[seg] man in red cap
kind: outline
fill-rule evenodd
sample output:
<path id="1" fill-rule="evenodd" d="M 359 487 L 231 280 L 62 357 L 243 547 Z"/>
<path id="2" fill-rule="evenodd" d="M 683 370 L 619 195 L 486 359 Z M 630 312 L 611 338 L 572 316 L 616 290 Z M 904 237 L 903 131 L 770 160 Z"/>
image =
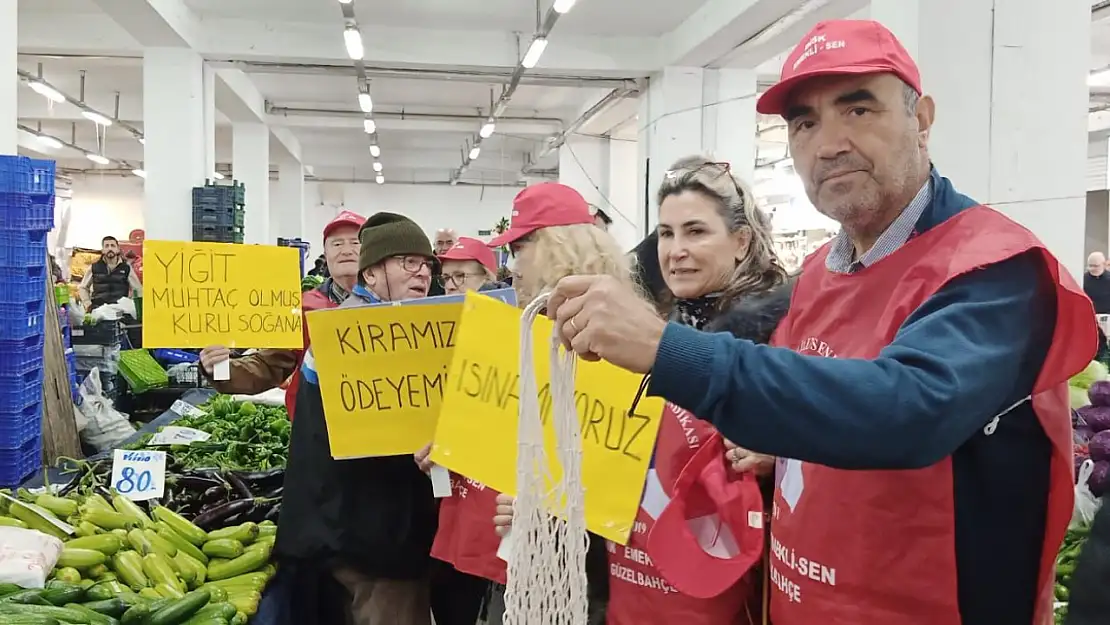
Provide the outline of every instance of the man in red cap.
<path id="1" fill-rule="evenodd" d="M 324 254 L 330 277 L 318 287 L 302 294 L 302 312 L 339 306 L 348 296 L 355 285 L 358 273 L 360 246 L 358 233 L 366 218 L 349 211 L 343 211 L 323 228 Z M 283 385 L 288 379 L 289 383 L 286 392 L 286 407 L 291 418 L 299 380 L 297 373 L 303 354 L 302 350 L 262 349 L 251 354 L 230 360 L 230 376 L 228 380 L 211 380 L 213 388 L 222 393 L 252 395 Z M 210 379 L 215 365 L 230 358 L 230 350 L 224 346 L 208 346 L 200 352 L 200 360 L 204 371 Z M 309 344 L 308 326 L 303 323 L 305 347 Z"/>
<path id="2" fill-rule="evenodd" d="M 602 358 L 632 371 L 652 373 L 648 390 L 712 422 L 722 434 L 742 447 L 779 457 L 772 514 L 770 619 L 777 625 L 848 624 L 917 625 L 1031 625 L 1051 622 L 1055 556 L 1073 510 L 1072 440 L 1066 381 L 1093 357 L 1096 333 L 1092 305 L 1061 265 L 1032 233 L 1001 214 L 961 194 L 932 167 L 927 146 L 936 104 L 922 93 L 918 67 L 891 32 L 874 21 L 837 20 L 819 23 L 786 59 L 780 81 L 759 99 L 757 110 L 785 118 L 794 165 L 815 208 L 843 225 L 840 234 L 806 260 L 772 347 L 661 321 L 651 306 L 610 279 L 579 275 L 561 281 L 549 305 L 567 343 L 586 358 Z"/>

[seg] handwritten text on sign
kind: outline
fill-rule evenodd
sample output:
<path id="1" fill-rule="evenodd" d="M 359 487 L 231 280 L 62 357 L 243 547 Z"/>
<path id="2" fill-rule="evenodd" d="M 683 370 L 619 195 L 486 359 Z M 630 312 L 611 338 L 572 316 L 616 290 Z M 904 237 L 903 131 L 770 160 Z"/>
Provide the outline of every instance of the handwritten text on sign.
<path id="1" fill-rule="evenodd" d="M 434 462 L 501 492 L 515 494 L 519 389 L 519 345 L 513 337 L 519 336 L 520 310 L 475 294 L 469 294 L 464 307 L 431 457 Z M 628 410 L 641 382 L 638 376 L 607 364 L 579 361 L 576 378 L 575 405 L 583 442 L 582 470 L 587 526 L 597 534 L 622 544 L 626 543 L 636 516 L 662 415 L 663 401 L 652 398 L 642 399 L 632 414 Z M 561 471 L 554 458 L 553 398 L 550 391 L 549 356 L 552 323 L 545 318 L 536 319 L 533 329 L 536 379 L 539 387 L 539 404 L 553 476 Z"/>
<path id="2" fill-rule="evenodd" d="M 143 347 L 202 347 L 217 345 L 242 348 L 261 347 L 299 349 L 303 347 L 298 250 L 285 247 L 147 240 L 144 244 L 145 261 L 143 311 Z"/>
<path id="3" fill-rule="evenodd" d="M 124 496 L 134 501 L 142 501 L 163 497 L 165 488 L 165 475 L 166 453 L 161 451 L 114 449 L 111 483 L 112 488 Z"/>
<path id="4" fill-rule="evenodd" d="M 447 369 L 455 339 L 461 304 L 444 304 L 436 306 L 385 306 L 314 311 L 308 315 L 314 360 L 319 380 L 333 458 L 351 458 L 411 454 L 431 442 L 446 382 Z"/>

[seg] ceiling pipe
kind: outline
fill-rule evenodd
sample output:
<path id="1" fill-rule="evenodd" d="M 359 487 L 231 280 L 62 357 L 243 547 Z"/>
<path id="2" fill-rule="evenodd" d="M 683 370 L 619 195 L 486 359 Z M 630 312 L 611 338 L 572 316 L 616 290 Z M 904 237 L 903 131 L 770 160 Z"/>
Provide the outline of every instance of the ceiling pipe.
<path id="1" fill-rule="evenodd" d="M 61 145 L 63 147 L 79 152 L 83 157 L 92 154 L 103 156 L 97 152 L 85 149 L 76 144 L 74 134 L 69 142 L 55 136 L 41 131 L 41 123 L 39 128 L 34 128 L 21 124 L 17 124 L 18 129 L 37 138 L 41 137 Z M 118 164 L 126 168 L 129 175 L 136 167 L 127 161 L 118 159 L 112 159 L 108 157 L 103 158 L 109 158 L 110 162 Z M 106 171 L 111 171 L 107 170 L 96 169 L 97 172 Z"/>
<path id="2" fill-rule="evenodd" d="M 77 98 L 72 97 L 43 79 L 23 70 L 16 69 L 18 77 L 29 84 L 35 82 L 41 83 L 64 97 L 66 101 L 84 112 L 93 114 L 111 120 L 114 126 L 118 126 L 128 132 L 138 141 L 143 142 L 144 136 L 142 132 L 133 126 L 118 119 L 118 115 L 108 115 L 88 105 L 84 101 L 85 71 L 81 70 L 80 87 L 81 95 Z"/>
<path id="3" fill-rule="evenodd" d="M 362 111 L 319 108 L 277 106 L 267 103 L 266 108 L 267 114 L 281 116 L 314 116 L 337 117 L 364 117 Z M 375 111 L 375 116 L 380 118 L 401 120 L 406 119 L 415 119 L 433 121 L 471 121 L 486 120 L 488 116 L 480 115 L 422 113 Z M 531 117 L 514 117 L 499 118 L 506 121 L 517 122 L 534 122 L 558 124 L 562 125 L 562 120 L 557 118 Z"/>
<path id="4" fill-rule="evenodd" d="M 526 162 L 520 173 L 524 176 L 533 175 L 537 172 L 536 163 L 557 150 L 566 142 L 568 138 L 619 101 L 629 98 L 638 97 L 641 92 L 639 88 L 632 89 L 615 89 L 598 101 L 588 109 L 561 132 L 546 139 L 544 148 L 540 152 L 532 161 Z"/>

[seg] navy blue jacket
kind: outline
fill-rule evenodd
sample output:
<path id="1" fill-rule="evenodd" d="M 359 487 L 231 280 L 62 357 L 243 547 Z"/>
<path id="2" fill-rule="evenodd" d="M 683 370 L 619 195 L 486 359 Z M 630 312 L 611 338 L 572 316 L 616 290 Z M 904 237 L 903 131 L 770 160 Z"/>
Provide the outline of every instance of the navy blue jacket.
<path id="1" fill-rule="evenodd" d="M 1031 624 L 1038 566 L 1044 538 L 1051 446 L 1028 402 L 1004 416 L 990 437 L 982 432 L 993 417 L 1030 394 L 1051 342 L 1056 312 L 1053 286 L 1039 258 L 1031 252 L 955 279 L 932 296 L 903 323 L 893 342 L 874 359 L 828 359 L 760 345 L 724 334 L 710 334 L 672 323 L 665 330 L 652 371 L 648 394 L 662 397 L 706 419 L 737 445 L 761 452 L 846 469 L 910 469 L 926 467 L 952 455 L 959 603 L 964 625 Z M 977 203 L 955 191 L 949 181 L 934 172 L 934 198 L 917 224 L 916 232 L 926 231 Z M 884 415 L 883 428 L 874 427 L 874 415 Z"/>

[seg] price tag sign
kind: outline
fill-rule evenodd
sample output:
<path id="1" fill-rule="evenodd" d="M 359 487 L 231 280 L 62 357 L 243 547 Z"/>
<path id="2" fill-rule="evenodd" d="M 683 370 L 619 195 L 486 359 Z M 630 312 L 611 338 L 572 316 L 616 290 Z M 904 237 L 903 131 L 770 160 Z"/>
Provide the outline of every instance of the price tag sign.
<path id="1" fill-rule="evenodd" d="M 149 440 L 147 444 L 152 446 L 163 445 L 188 445 L 195 442 L 200 442 L 207 441 L 211 436 L 210 434 L 197 429 L 175 426 L 166 426 Z"/>
<path id="2" fill-rule="evenodd" d="M 143 450 L 126 450 L 114 449 L 111 485 L 120 494 L 134 501 L 142 501 L 163 497 L 165 488 L 166 453 L 161 451 Z"/>
<path id="3" fill-rule="evenodd" d="M 171 406 L 171 411 L 181 416 L 190 417 L 198 416 L 204 414 L 204 411 L 188 403 L 181 400 L 176 400 Z"/>

